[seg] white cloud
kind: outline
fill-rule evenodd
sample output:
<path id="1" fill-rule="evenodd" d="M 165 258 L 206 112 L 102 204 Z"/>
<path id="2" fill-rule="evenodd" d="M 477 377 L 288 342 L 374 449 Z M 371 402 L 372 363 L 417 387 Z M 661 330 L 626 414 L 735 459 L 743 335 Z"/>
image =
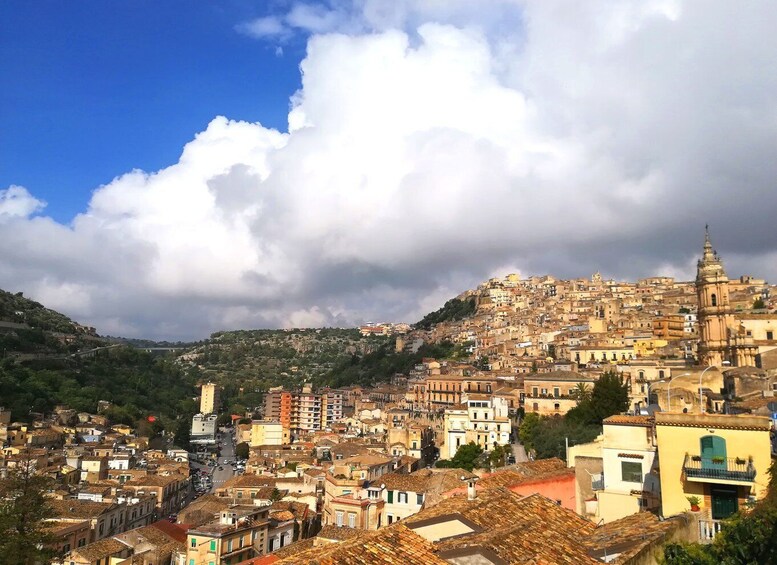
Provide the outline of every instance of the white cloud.
<path id="1" fill-rule="evenodd" d="M 157 172 L 132 171 L 96 190 L 87 210 L 67 226 L 33 215 L 44 205 L 19 186 L 0 193 L 0 280 L 54 304 L 104 332 L 167 337 L 199 337 L 211 330 L 237 327 L 327 325 L 386 319 L 411 321 L 503 268 L 527 274 L 550 272 L 559 276 L 584 276 L 596 271 L 624 278 L 666 273 L 690 278 L 706 221 L 730 270 L 774 278 L 777 158 L 777 103 L 765 93 L 775 92 L 776 9 L 770 4 L 733 7 L 725 3 L 642 2 L 569 4 L 565 2 L 339 2 L 328 12 L 296 4 L 290 12 L 261 23 L 251 34 L 274 41 L 293 28 L 310 33 L 301 91 L 293 95 L 288 134 L 218 116 L 186 146 L 178 162 Z"/>
<path id="2" fill-rule="evenodd" d="M 4 190 L 0 190 L 0 220 L 12 218 L 25 218 L 43 209 L 47 204 L 43 201 L 35 198 L 22 186 L 12 185 Z"/>
<path id="3" fill-rule="evenodd" d="M 253 37 L 263 39 L 287 39 L 292 33 L 291 29 L 286 25 L 282 19 L 275 16 L 267 16 L 265 17 L 257 18 L 237 25 L 235 29 L 241 33 Z"/>

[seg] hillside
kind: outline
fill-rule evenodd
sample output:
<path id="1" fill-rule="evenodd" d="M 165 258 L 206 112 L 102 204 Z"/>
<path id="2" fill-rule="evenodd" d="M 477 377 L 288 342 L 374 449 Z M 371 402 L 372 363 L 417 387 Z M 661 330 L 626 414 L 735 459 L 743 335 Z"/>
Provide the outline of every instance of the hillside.
<path id="1" fill-rule="evenodd" d="M 98 412 L 98 401 L 107 401 L 113 405 L 105 409 L 113 421 L 136 424 L 150 414 L 156 414 L 161 422 L 172 428 L 176 416 L 193 412 L 195 408 L 192 399 L 197 393 L 193 378 L 170 359 L 159 359 L 128 346 L 110 345 L 96 334 L 95 329 L 81 325 L 62 314 L 24 297 L 21 293 L 14 294 L 0 290 L 0 405 L 11 408 L 13 421 L 30 421 L 36 413 L 48 414 L 58 405 L 65 405 L 79 411 Z"/>
<path id="2" fill-rule="evenodd" d="M 58 353 L 73 352 L 87 346 L 94 347 L 102 344 L 94 329 L 77 323 L 66 316 L 48 308 L 37 302 L 24 297 L 22 293 L 11 293 L 0 289 L 0 358 L 14 354 L 24 356 Z"/>
<path id="3" fill-rule="evenodd" d="M 301 386 L 305 381 L 319 383 L 337 367 L 344 363 L 350 363 L 352 358 L 359 358 L 385 347 L 393 349 L 394 340 L 386 337 L 363 337 L 356 329 L 318 329 L 270 330 L 242 330 L 217 332 L 208 339 L 181 354 L 177 360 L 200 381 L 214 381 L 224 386 L 227 405 L 237 404 L 235 408 L 259 406 L 263 394 L 268 388 L 279 385 L 290 387 Z"/>

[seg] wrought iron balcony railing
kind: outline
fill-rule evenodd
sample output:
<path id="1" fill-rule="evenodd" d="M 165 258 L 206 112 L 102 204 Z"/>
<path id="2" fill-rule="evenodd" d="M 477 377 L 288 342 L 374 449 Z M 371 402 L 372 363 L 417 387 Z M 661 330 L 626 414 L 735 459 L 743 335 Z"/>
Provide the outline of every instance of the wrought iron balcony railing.
<path id="1" fill-rule="evenodd" d="M 739 458 L 708 458 L 697 456 L 686 455 L 683 467 L 685 474 L 687 478 L 711 479 L 716 479 L 747 482 L 753 482 L 756 474 L 756 471 L 752 461 Z"/>

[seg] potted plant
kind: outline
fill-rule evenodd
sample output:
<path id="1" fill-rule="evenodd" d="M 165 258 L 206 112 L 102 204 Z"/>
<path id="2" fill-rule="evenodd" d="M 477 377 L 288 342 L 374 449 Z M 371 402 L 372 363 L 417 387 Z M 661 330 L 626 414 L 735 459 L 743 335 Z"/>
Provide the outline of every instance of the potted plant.
<path id="1" fill-rule="evenodd" d="M 700 510 L 699 504 L 700 502 L 700 498 L 696 496 L 690 496 L 686 498 L 691 506 L 691 511 L 692 511 L 696 512 Z"/>
<path id="2" fill-rule="evenodd" d="M 744 465 L 746 462 L 746 460 L 742 458 L 737 457 L 736 460 L 735 459 L 737 465 Z"/>
<path id="3" fill-rule="evenodd" d="M 717 464 L 721 464 L 725 462 L 725 458 L 720 456 L 714 456 L 716 457 L 712 457 L 712 462 Z"/>

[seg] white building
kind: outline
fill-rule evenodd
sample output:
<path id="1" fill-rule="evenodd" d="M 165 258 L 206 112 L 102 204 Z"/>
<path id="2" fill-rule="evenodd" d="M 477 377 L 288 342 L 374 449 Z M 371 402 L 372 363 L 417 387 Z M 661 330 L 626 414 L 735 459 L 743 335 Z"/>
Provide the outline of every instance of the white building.
<path id="1" fill-rule="evenodd" d="M 216 435 L 216 424 L 218 416 L 215 414 L 204 414 L 200 413 L 194 415 L 192 420 L 191 437 L 191 442 L 200 444 L 215 443 Z"/>
<path id="2" fill-rule="evenodd" d="M 485 451 L 490 451 L 496 445 L 506 445 L 510 443 L 511 423 L 508 414 L 508 402 L 506 398 L 492 396 L 487 394 L 469 393 L 463 393 L 461 405 L 445 410 L 444 420 L 445 430 L 445 445 L 441 453 L 441 457 L 448 459 L 452 458 L 460 446 L 473 442 L 481 447 Z"/>

